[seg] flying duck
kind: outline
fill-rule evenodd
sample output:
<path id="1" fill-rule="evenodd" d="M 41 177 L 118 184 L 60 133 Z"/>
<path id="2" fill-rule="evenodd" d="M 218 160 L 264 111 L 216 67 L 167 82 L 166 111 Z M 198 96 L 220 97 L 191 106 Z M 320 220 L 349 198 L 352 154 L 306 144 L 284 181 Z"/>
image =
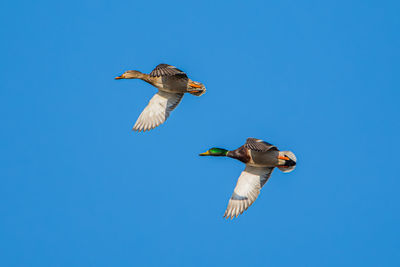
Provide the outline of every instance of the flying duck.
<path id="1" fill-rule="evenodd" d="M 279 151 L 277 147 L 269 143 L 259 139 L 253 138 L 248 138 L 245 144 L 237 149 L 230 151 L 220 148 L 212 148 L 205 152 L 200 154 L 200 156 L 220 156 L 234 158 L 246 164 L 245 168 L 238 179 L 236 186 L 227 206 L 224 216 L 224 218 L 230 218 L 232 219 L 243 213 L 248 207 L 252 205 L 257 198 L 263 185 L 266 183 L 275 167 L 277 167 L 284 172 L 289 172 L 293 171 L 296 165 L 296 158 L 293 152 L 289 151 Z"/>
<path id="2" fill-rule="evenodd" d="M 189 93 L 196 96 L 200 96 L 205 93 L 206 89 L 202 83 L 193 81 L 181 70 L 173 66 L 166 64 L 159 64 L 149 75 L 135 70 L 129 70 L 114 79 L 140 79 L 156 87 L 158 91 L 151 99 L 146 107 L 142 112 L 133 127 L 133 130 L 138 131 L 148 131 L 164 123 L 169 116 L 171 111 L 174 110 L 183 98 L 184 93 Z"/>

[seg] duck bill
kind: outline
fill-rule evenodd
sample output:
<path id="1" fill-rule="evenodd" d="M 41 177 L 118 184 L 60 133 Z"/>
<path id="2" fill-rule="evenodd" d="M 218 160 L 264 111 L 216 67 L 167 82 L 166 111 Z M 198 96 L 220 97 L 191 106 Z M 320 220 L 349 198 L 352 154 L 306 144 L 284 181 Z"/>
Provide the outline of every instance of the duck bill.
<path id="1" fill-rule="evenodd" d="M 125 75 L 123 73 L 121 76 L 115 77 L 115 80 L 121 79 L 125 79 Z"/>
<path id="2" fill-rule="evenodd" d="M 210 155 L 209 151 L 205 151 L 207 152 L 201 153 L 200 152 L 199 156 L 209 156 Z"/>
<path id="3" fill-rule="evenodd" d="M 278 156 L 278 159 L 287 160 L 291 160 L 287 157 L 283 156 Z"/>

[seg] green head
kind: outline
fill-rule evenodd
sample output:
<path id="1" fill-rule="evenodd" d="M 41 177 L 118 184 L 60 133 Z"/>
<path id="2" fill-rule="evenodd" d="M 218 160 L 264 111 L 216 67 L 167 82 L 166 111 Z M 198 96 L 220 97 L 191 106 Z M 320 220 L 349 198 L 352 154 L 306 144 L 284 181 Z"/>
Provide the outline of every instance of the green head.
<path id="1" fill-rule="evenodd" d="M 207 151 L 198 155 L 202 156 L 227 156 L 228 150 L 220 148 L 212 148 Z"/>

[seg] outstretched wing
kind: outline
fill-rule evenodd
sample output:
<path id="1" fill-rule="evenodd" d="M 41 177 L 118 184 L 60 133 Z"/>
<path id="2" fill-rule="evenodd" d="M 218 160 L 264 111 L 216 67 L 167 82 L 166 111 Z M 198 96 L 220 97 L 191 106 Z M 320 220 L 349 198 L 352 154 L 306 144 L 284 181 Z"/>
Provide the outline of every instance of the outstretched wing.
<path id="1" fill-rule="evenodd" d="M 224 216 L 226 218 L 231 218 L 236 217 L 244 212 L 248 207 L 252 205 L 257 198 L 260 192 L 260 190 L 269 178 L 274 168 L 275 167 L 255 167 L 246 165 L 245 170 L 241 174 L 237 182 L 236 186 L 232 195 L 230 199 L 226 210 Z"/>
<path id="2" fill-rule="evenodd" d="M 177 75 L 183 78 L 188 76 L 181 70 L 173 66 L 166 64 L 159 64 L 159 65 L 155 67 L 155 68 L 149 75 L 152 77 L 159 77 L 172 76 Z"/>
<path id="3" fill-rule="evenodd" d="M 165 122 L 165 121 L 169 116 L 171 111 L 175 109 L 180 102 L 183 97 L 183 93 L 172 93 L 160 91 L 154 95 L 146 107 L 142 112 L 133 127 L 133 130 L 138 131 L 145 131 L 150 130 L 156 127 Z"/>
<path id="4" fill-rule="evenodd" d="M 249 149 L 255 151 L 261 152 L 265 152 L 272 149 L 275 150 L 279 150 L 275 146 L 271 144 L 260 139 L 252 138 L 248 138 L 244 146 Z"/>

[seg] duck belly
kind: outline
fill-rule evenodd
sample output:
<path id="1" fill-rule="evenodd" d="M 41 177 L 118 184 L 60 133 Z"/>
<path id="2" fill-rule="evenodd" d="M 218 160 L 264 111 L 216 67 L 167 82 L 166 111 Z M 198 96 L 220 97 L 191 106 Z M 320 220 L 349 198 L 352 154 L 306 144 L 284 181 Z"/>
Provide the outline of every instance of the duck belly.
<path id="1" fill-rule="evenodd" d="M 162 87 L 159 87 L 159 89 L 167 92 L 174 93 L 183 93 L 187 92 L 187 86 L 188 80 L 186 79 L 177 78 L 171 77 L 167 77 L 162 79 Z"/>
<path id="2" fill-rule="evenodd" d="M 250 165 L 257 167 L 274 167 L 278 165 L 278 158 L 279 152 L 277 151 L 271 151 L 263 152 L 251 151 L 251 160 Z"/>

